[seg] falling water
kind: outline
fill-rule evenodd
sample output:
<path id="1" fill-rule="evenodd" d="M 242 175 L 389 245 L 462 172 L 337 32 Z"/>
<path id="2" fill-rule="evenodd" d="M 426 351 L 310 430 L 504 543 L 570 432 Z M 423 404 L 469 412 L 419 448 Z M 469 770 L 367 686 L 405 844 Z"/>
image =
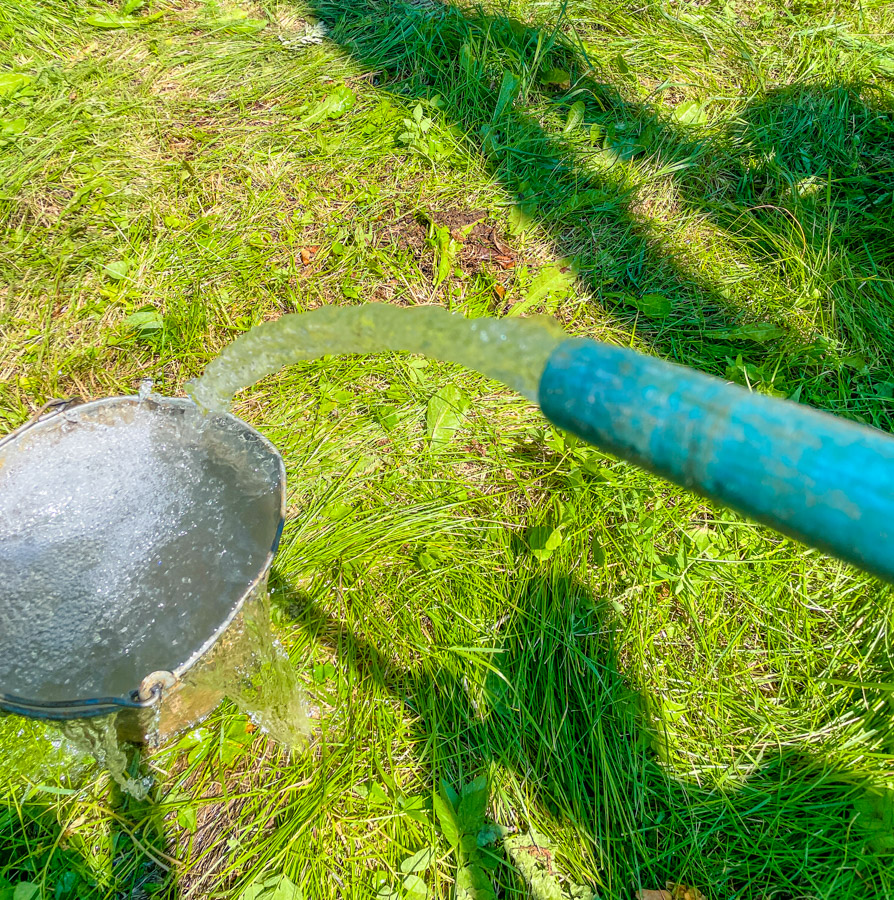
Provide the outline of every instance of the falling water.
<path id="1" fill-rule="evenodd" d="M 210 678 L 219 689 L 265 733 L 288 747 L 298 748 L 306 743 L 312 727 L 307 716 L 305 693 L 297 678 L 296 671 L 282 645 L 275 636 L 271 627 L 269 601 L 265 594 L 244 609 L 239 651 L 221 657 L 220 664 L 212 668 Z"/>
<path id="2" fill-rule="evenodd" d="M 153 782 L 150 776 L 135 778 L 128 773 L 128 760 L 125 746 L 119 739 L 116 726 L 117 714 L 87 719 L 80 719 L 59 723 L 59 728 L 75 753 L 82 754 L 93 758 L 99 766 L 107 771 L 122 790 L 138 800 L 145 800 Z"/>
<path id="3" fill-rule="evenodd" d="M 436 306 L 403 308 L 380 304 L 369 304 L 348 308 L 326 307 L 307 313 L 291 314 L 257 326 L 228 346 L 188 388 L 193 399 L 203 408 L 214 411 L 225 411 L 234 393 L 289 364 L 328 355 L 398 351 L 417 353 L 463 365 L 502 382 L 536 403 L 541 375 L 553 350 L 567 336 L 556 322 L 548 317 L 467 319 Z"/>

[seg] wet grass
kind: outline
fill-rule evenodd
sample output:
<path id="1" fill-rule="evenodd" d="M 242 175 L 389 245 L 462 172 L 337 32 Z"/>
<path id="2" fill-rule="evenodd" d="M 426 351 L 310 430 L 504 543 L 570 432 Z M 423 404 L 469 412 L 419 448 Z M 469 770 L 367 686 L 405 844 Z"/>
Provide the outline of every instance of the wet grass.
<path id="1" fill-rule="evenodd" d="M 524 3 L 459 11 L 434 1 L 293 4 L 158 3 L 123 13 L 113 6 L 13 0 L 0 8 L 0 417 L 5 431 L 21 424 L 50 396 L 130 394 L 144 377 L 173 395 L 235 336 L 263 319 L 337 302 L 442 303 L 470 315 L 551 312 L 573 332 L 626 344 L 891 430 L 894 257 L 894 19 L 889 4 L 777 3 Z M 873 580 L 567 439 L 495 385 L 454 367 L 387 356 L 298 365 L 245 393 L 236 410 L 277 442 L 289 466 L 290 514 L 272 582 L 277 628 L 314 700 L 318 733 L 310 752 L 286 757 L 228 706 L 179 744 L 141 760 L 158 785 L 146 804 L 118 796 L 99 775 L 64 776 L 65 757 L 42 728 L 8 718 L 0 724 L 0 895 L 78 897 L 284 897 L 455 896 L 527 897 L 524 846 L 562 883 L 620 899 L 673 882 L 697 887 L 707 898 L 894 896 L 890 591 Z M 433 453 L 424 430 L 429 399 L 450 383 L 473 401 L 447 448 Z M 524 837 L 473 850 L 445 820 L 442 784 L 467 791 L 465 832 L 495 822 Z M 441 227 L 482 223 L 453 251 Z M 406 860 L 425 847 L 434 851 L 412 880 Z M 323 43 L 300 43 L 320 18 L 330 31 Z M 473 786 L 487 776 L 486 810 Z"/>

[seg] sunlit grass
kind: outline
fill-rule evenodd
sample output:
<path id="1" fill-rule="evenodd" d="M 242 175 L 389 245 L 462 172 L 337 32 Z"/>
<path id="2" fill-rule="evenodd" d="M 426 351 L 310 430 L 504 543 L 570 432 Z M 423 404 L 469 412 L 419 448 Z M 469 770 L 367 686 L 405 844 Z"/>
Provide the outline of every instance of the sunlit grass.
<path id="1" fill-rule="evenodd" d="M 0 8 L 0 72 L 29 76 L 0 93 L 0 419 L 11 430 L 51 396 L 130 394 L 146 376 L 173 395 L 228 342 L 259 321 L 329 303 L 441 303 L 469 315 L 508 313 L 552 259 L 575 259 L 577 284 L 527 310 L 556 314 L 570 331 L 623 343 L 886 428 L 891 428 L 894 174 L 892 13 L 888 4 L 713 4 L 513 3 L 509 9 L 452 8 L 440 3 L 159 4 L 130 13 L 137 28 L 97 29 L 89 15 L 123 15 L 111 6 L 13 0 Z M 473 374 L 421 360 L 383 356 L 301 364 L 245 392 L 236 410 L 277 442 L 289 467 L 289 519 L 272 581 L 276 626 L 312 696 L 318 733 L 309 752 L 288 757 L 225 706 L 195 734 L 142 760 L 158 785 L 145 805 L 117 796 L 101 778 L 68 780 L 41 728 L 6 718 L 0 725 L 4 803 L 0 817 L 0 881 L 36 883 L 47 897 L 224 897 L 322 897 L 421 896 L 400 864 L 427 846 L 436 852 L 421 876 L 432 896 L 453 896 L 463 861 L 432 802 L 442 781 L 457 790 L 482 774 L 490 779 L 487 818 L 543 844 L 557 876 L 611 898 L 674 882 L 697 886 L 708 898 L 892 896 L 891 593 L 871 579 L 564 438 L 527 405 Z M 516 264 L 466 264 L 436 287 L 426 223 L 454 211 L 481 210 Z M 448 382 L 468 393 L 473 404 L 447 450 L 433 454 L 425 433 L 426 404 Z M 498 897 L 531 893 L 497 839 L 486 857 Z M 339 117 L 307 125 L 308 114 L 344 83 L 354 101 Z M 291 45 L 319 17 L 331 30 L 323 44 Z M 403 138 L 417 106 L 430 127 Z"/>

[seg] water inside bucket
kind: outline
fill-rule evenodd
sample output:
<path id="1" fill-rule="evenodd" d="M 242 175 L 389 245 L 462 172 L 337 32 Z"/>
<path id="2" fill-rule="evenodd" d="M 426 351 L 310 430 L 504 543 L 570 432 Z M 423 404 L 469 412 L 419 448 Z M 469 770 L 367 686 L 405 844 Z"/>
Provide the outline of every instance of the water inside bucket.
<path id="1" fill-rule="evenodd" d="M 0 453 L 0 693 L 45 701 L 129 695 L 147 674 L 186 665 L 230 617 L 243 594 L 263 569 L 280 521 L 279 462 L 259 441 L 252 442 L 234 419 L 204 418 L 191 404 L 165 405 L 149 400 L 86 407 L 63 414 L 26 432 Z"/>

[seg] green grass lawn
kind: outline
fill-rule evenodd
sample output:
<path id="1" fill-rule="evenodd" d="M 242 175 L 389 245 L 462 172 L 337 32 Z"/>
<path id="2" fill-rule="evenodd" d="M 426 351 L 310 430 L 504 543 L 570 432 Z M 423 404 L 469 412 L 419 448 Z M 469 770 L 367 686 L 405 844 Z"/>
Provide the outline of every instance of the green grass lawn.
<path id="1" fill-rule="evenodd" d="M 832 0 L 521 0 L 461 10 L 434 0 L 324 0 L 269 2 L 3 0 L 0 16 L 0 430 L 17 428 L 49 397 L 130 394 L 148 377 L 162 394 L 179 394 L 224 345 L 260 321 L 333 303 L 442 304 L 470 316 L 551 313 L 572 333 L 620 343 L 886 429 L 894 426 L 894 5 L 888 0 L 838 4 Z M 17 718 L 0 720 L 0 898 L 449 898 L 629 898 L 674 882 L 709 900 L 894 897 L 894 601 L 883 584 L 558 434 L 530 406 L 478 375 L 419 358 L 385 356 L 301 363 L 242 394 L 234 409 L 281 448 L 289 471 L 289 518 L 271 582 L 275 625 L 311 697 L 315 736 L 307 752 L 287 754 L 228 705 L 179 743 L 134 760 L 156 783 L 146 802 L 122 796 L 100 771 L 72 765 L 54 732 Z M 431 447 L 424 428 L 430 398 L 450 384 L 472 401 L 446 448 Z"/>

